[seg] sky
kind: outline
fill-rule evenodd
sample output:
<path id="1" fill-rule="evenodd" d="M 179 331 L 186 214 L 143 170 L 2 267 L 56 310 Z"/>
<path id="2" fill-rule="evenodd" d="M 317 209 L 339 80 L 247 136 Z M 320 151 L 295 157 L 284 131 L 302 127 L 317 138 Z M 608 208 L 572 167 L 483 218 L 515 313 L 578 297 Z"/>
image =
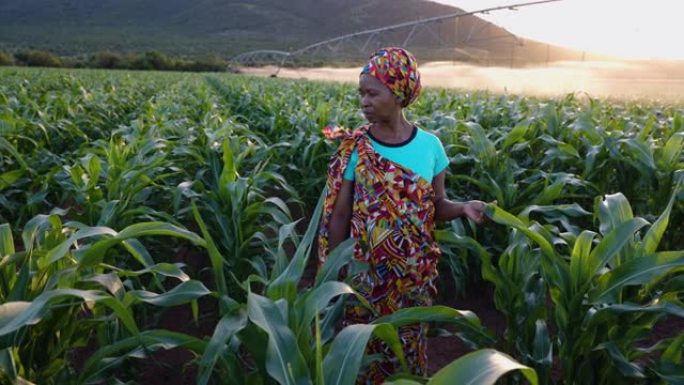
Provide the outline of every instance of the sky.
<path id="1" fill-rule="evenodd" d="M 671 59 L 684 60 L 684 44 L 681 40 L 684 36 L 684 0 L 559 0 L 561 1 L 519 8 L 517 11 L 503 10 L 479 16 L 504 28 L 517 35 L 535 40 L 585 51 L 600 53 L 633 59 Z M 528 2 L 524 0 L 431 0 L 435 2 L 456 6 L 467 11 L 472 11 L 504 5 L 518 4 Z"/>

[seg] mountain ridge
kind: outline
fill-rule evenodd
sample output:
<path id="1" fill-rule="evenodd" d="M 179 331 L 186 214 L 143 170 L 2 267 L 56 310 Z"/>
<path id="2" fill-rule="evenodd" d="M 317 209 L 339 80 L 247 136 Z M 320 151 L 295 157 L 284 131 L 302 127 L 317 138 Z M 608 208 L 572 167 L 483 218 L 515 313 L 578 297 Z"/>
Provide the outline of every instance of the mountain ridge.
<path id="1" fill-rule="evenodd" d="M 23 48 L 45 49 L 63 55 L 87 54 L 105 50 L 132 51 L 157 50 L 175 55 L 188 56 L 211 54 L 226 57 L 257 49 L 293 50 L 331 37 L 462 11 L 458 8 L 425 0 L 347 0 L 343 2 L 332 0 L 291 0 L 285 3 L 277 0 L 255 0 L 251 1 L 223 0 L 97 0 L 4 0 L 0 5 L 0 48 L 18 49 Z M 533 56 L 531 48 L 541 44 L 529 41 L 517 40 L 506 30 L 474 16 L 465 16 L 457 20 L 436 23 L 413 34 L 408 48 L 422 52 L 421 56 L 437 59 L 463 59 L 465 51 L 486 52 L 488 57 L 503 58 L 517 54 L 520 60 L 548 60 L 550 50 L 545 44 L 543 53 L 538 46 Z M 374 45 L 400 45 L 406 39 L 407 31 L 388 32 L 372 41 Z M 479 41 L 463 41 L 463 37 L 477 26 L 483 38 Z M 525 42 L 528 47 L 510 49 L 514 41 Z M 368 54 L 349 50 L 349 54 L 364 56 Z"/>

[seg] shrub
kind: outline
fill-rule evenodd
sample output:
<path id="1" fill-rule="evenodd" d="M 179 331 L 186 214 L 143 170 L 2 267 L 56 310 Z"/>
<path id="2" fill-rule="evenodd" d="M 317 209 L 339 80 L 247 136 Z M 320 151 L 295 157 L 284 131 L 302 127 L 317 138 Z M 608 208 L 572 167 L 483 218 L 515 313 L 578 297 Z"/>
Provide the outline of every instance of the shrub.
<path id="1" fill-rule="evenodd" d="M 0 51 L 0 66 L 6 66 L 13 65 L 14 63 L 12 56 L 7 53 L 3 51 Z"/>
<path id="2" fill-rule="evenodd" d="M 37 50 L 18 52 L 15 57 L 18 61 L 28 66 L 45 67 L 61 67 L 63 64 L 61 59 L 57 56 L 51 53 L 46 51 Z"/>
<path id="3" fill-rule="evenodd" d="M 198 58 L 184 66 L 183 70 L 198 72 L 221 72 L 225 70 L 227 66 L 227 62 L 220 58 L 216 56 L 212 55 L 209 55 Z"/>
<path id="4" fill-rule="evenodd" d="M 107 69 L 120 68 L 124 67 L 124 61 L 121 54 L 109 51 L 104 51 L 96 53 L 92 58 L 91 61 L 91 66 L 97 68 L 105 68 Z"/>
<path id="5" fill-rule="evenodd" d="M 174 63 L 169 57 L 162 53 L 157 51 L 148 51 L 141 55 L 136 58 L 133 62 L 131 67 L 132 69 L 155 70 L 170 70 L 174 69 Z"/>

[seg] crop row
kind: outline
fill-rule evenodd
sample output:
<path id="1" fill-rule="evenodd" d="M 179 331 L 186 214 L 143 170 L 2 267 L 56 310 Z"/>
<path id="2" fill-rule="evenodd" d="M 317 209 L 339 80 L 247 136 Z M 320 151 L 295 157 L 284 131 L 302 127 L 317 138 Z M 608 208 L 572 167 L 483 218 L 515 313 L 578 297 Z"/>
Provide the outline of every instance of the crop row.
<path id="1" fill-rule="evenodd" d="M 434 322 L 479 350 L 434 375 L 433 383 L 468 379 L 467 369 L 491 365 L 493 381 L 508 370 L 520 368 L 522 377 L 506 377 L 513 384 L 525 379 L 544 384 L 601 384 L 682 381 L 684 332 L 675 330 L 667 336 L 652 336 L 652 327 L 684 318 L 684 203 L 683 109 L 676 107 L 596 100 L 569 95 L 557 100 L 428 89 L 408 112 L 409 119 L 442 138 L 451 162 L 446 183 L 452 199 L 498 200 L 487 212 L 494 224 L 480 229 L 463 220 L 440 224 L 436 233 L 444 251 L 441 274 L 452 274 L 462 291 L 470 285 L 493 285 L 496 306 L 508 323 L 503 337 L 484 328 L 474 313 L 439 306 L 403 311 L 384 320 L 335 332 L 343 297 L 356 295 L 346 283 L 337 281 L 337 271 L 350 262 L 350 243 L 342 244 L 315 278 L 307 274 L 308 258 L 313 248 L 327 163 L 337 144 L 323 138 L 319 130 L 330 123 L 352 128 L 361 123 L 354 86 L 225 75 L 17 69 L 0 69 L 0 338 L 0 381 L 31 381 L 37 383 L 97 383 L 113 376 L 121 382 L 137 380 L 158 349 L 182 348 L 194 354 L 198 383 L 353 383 L 368 338 L 379 338 L 396 345 L 396 327 L 414 322 Z M 211 336 L 160 328 L 166 310 L 189 306 L 195 323 L 208 319 Z M 343 357 L 354 357 L 346 366 L 333 365 Z"/>

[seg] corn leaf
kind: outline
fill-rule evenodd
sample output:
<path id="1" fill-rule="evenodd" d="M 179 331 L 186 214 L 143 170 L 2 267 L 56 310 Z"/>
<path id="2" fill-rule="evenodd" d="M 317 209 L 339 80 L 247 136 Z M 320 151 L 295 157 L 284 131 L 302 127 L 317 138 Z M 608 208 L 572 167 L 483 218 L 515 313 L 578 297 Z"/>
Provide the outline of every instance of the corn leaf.
<path id="1" fill-rule="evenodd" d="M 627 286 L 632 285 L 651 285 L 668 273 L 677 270 L 684 270 L 684 250 L 675 252 L 662 252 L 651 255 L 646 255 L 641 258 L 634 259 L 619 266 L 615 269 L 603 275 L 598 279 L 596 288 L 590 292 L 590 300 L 594 303 L 614 303 L 618 301 L 620 291 Z"/>
<path id="2" fill-rule="evenodd" d="M 491 349 L 485 349 L 470 353 L 456 360 L 440 370 L 428 381 L 428 385 L 450 385 L 456 383 L 460 385 L 494 385 L 498 379 L 507 373 L 514 370 L 519 370 L 524 377 L 529 381 L 531 385 L 538 385 L 538 380 L 537 375 L 534 369 L 524 366 L 505 354 Z"/>
<path id="3" fill-rule="evenodd" d="M 288 327 L 284 317 L 274 302 L 266 298 L 250 292 L 248 296 L 247 308 L 249 320 L 258 326 L 269 335 L 266 359 L 266 370 L 280 385 L 300 385 L 311 384 L 308 367 L 297 345 L 295 335 Z"/>

